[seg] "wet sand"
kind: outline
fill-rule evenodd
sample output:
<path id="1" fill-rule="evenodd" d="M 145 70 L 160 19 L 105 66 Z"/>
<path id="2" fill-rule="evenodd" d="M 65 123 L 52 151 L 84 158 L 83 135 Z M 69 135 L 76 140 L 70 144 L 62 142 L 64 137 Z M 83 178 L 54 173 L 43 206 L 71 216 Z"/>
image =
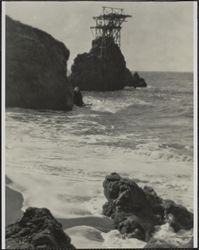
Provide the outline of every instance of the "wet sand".
<path id="1" fill-rule="evenodd" d="M 6 219 L 6 226 L 15 222 L 22 217 L 23 213 L 22 209 L 23 205 L 23 200 L 24 202 L 23 196 L 20 192 L 16 191 L 8 186 L 8 185 L 12 183 L 12 182 L 7 176 L 6 179 L 6 191 L 5 189 L 6 195 L 5 199 L 6 201 L 6 207 L 5 211 Z"/>
<path id="2" fill-rule="evenodd" d="M 64 230 L 72 227 L 81 226 L 87 226 L 92 227 L 103 232 L 109 232 L 109 231 L 114 229 L 115 228 L 114 225 L 113 220 L 105 216 L 100 217 L 94 216 L 85 216 L 87 217 L 73 218 L 66 218 L 68 219 L 61 218 L 57 218 L 57 219 L 62 225 Z"/>
<path id="3" fill-rule="evenodd" d="M 85 216 L 87 217 L 73 218 L 56 218 L 62 225 L 64 230 L 72 227 L 81 226 L 86 226 L 93 227 L 103 232 L 108 232 L 113 229 L 114 229 L 114 225 L 113 221 L 109 218 L 104 216 L 98 217 L 100 216 Z M 9 187 L 9 184 L 12 184 L 12 180 L 10 180 L 7 176 L 6 178 L 6 225 L 8 225 L 15 222 L 22 217 L 23 213 L 22 209 L 23 205 L 23 200 L 24 202 L 23 196 L 21 193 Z"/>

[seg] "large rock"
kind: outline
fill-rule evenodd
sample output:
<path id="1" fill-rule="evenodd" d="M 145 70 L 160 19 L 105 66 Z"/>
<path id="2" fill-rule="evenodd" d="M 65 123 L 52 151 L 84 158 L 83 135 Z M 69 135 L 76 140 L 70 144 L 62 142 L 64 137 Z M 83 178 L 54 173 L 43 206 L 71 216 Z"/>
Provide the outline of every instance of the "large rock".
<path id="1" fill-rule="evenodd" d="M 120 232 L 128 237 L 132 237 L 147 241 L 151 238 L 152 235 L 155 230 L 155 226 L 164 224 L 169 223 L 172 228 L 177 232 L 181 229 L 191 229 L 193 226 L 193 214 L 184 207 L 175 203 L 175 202 L 168 200 L 164 200 L 158 196 L 156 192 L 151 187 L 145 186 L 143 189 L 137 185 L 134 181 L 127 178 L 121 178 L 117 173 L 113 173 L 110 175 L 106 176 L 105 180 L 103 183 L 105 197 L 107 198 L 108 202 L 105 203 L 103 207 L 103 214 L 110 217 L 114 220 L 115 226 Z"/>
<path id="2" fill-rule="evenodd" d="M 39 109 L 70 110 L 73 104 L 73 94 L 72 87 L 66 77 L 66 69 L 67 71 L 66 63 L 69 57 L 69 51 L 64 44 L 56 40 L 50 35 L 40 30 L 13 20 L 7 16 L 6 19 L 6 107 L 17 107 Z"/>
<path id="3" fill-rule="evenodd" d="M 45 208 L 40 209 L 38 208 L 33 208 L 29 207 L 25 212 L 23 217 L 17 222 L 6 227 L 6 249 L 75 249 L 71 242 L 70 238 L 64 232 L 60 223 L 56 221 L 56 220 L 51 214 L 49 210 Z"/>
<path id="4" fill-rule="evenodd" d="M 105 37 L 103 44 L 104 44 L 103 53 L 101 51 L 102 42 L 102 38 L 100 37 L 92 41 L 92 47 L 89 53 L 80 54 L 74 59 L 74 63 L 71 68 L 72 72 L 70 76 L 70 80 L 73 86 L 78 86 L 81 90 L 104 91 L 110 91 L 123 89 L 126 86 L 131 86 L 136 87 L 135 82 L 131 73 L 126 67 L 126 63 L 124 57 L 121 52 L 120 48 L 114 42 L 111 38 Z"/>

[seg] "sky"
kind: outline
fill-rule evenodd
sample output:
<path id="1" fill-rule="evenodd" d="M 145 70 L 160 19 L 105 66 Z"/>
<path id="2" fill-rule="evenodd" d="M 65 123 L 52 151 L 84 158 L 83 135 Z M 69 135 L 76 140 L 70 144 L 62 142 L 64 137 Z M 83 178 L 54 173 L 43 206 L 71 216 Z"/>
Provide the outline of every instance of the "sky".
<path id="1" fill-rule="evenodd" d="M 57 39 L 63 42 L 70 51 L 70 58 L 68 62 L 69 68 L 77 54 L 87 52 L 90 50 L 93 37 L 90 27 L 94 25 L 94 21 L 92 17 L 101 14 L 102 6 L 123 8 L 125 13 L 134 16 L 122 25 L 121 38 L 121 49 L 126 61 L 127 67 L 134 71 L 184 71 L 189 72 L 193 71 L 193 2 L 188 1 L 186 2 L 123 2 L 71 2 L 25 2 L 6 2 L 6 14 L 14 19 L 38 28 L 47 32 Z"/>

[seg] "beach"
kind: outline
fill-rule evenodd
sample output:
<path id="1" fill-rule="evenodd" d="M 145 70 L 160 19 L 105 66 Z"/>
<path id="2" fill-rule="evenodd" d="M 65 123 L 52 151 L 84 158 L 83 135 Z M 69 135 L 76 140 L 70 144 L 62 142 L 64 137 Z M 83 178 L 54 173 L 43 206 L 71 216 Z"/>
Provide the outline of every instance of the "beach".
<path id="1" fill-rule="evenodd" d="M 102 215 L 102 207 L 106 200 L 104 196 L 102 184 L 106 175 L 116 171 L 123 177 L 134 179 L 139 186 L 151 185 L 161 198 L 170 199 L 192 211 L 193 211 L 193 132 L 192 128 L 193 120 L 193 81 L 191 73 L 158 73 L 141 73 L 150 85 L 145 89 L 139 89 L 127 88 L 121 91 L 109 92 L 83 92 L 84 103 L 92 103 L 92 106 L 80 108 L 74 107 L 73 111 L 68 112 L 45 110 L 37 110 L 14 108 L 6 109 L 6 174 L 12 181 L 9 187 L 23 194 L 23 210 L 29 207 L 47 207 L 58 220 L 62 222 L 64 229 L 74 242 L 75 247 L 80 247 L 82 243 L 86 249 L 92 242 L 92 246 L 115 247 L 143 247 L 144 243 L 134 239 L 123 239 L 118 231 L 112 229 L 112 222 Z M 157 235 L 161 238 L 181 244 L 193 235 L 192 230 L 179 233 L 171 232 L 167 225 L 163 225 Z M 22 199 L 20 194 L 11 195 L 9 190 L 6 199 L 11 201 L 15 198 L 19 197 L 16 207 L 16 214 L 11 211 L 11 206 L 7 205 L 7 213 L 10 217 L 9 222 L 13 221 L 16 216 L 20 216 L 21 203 Z M 89 236 L 91 231 L 93 236 Z"/>

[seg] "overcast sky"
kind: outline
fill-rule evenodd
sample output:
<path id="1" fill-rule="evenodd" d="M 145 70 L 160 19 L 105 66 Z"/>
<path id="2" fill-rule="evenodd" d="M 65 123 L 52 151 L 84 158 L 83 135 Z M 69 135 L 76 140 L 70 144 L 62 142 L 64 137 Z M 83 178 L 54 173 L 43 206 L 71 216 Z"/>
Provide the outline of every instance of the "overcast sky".
<path id="1" fill-rule="evenodd" d="M 193 2 L 101 2 L 96 2 L 6 2 L 6 14 L 15 19 L 43 30 L 49 33 L 57 39 L 63 42 L 70 51 L 70 59 L 68 65 L 70 66 L 74 58 L 77 54 L 89 51 L 93 37 L 90 28 L 94 23 L 92 17 L 101 13 L 101 6 L 107 6 L 123 8 L 127 14 L 133 15 L 133 17 L 128 19 L 128 22 L 123 24 L 121 39 L 121 48 L 126 60 L 128 69 L 140 71 L 192 71 L 193 63 Z"/>

